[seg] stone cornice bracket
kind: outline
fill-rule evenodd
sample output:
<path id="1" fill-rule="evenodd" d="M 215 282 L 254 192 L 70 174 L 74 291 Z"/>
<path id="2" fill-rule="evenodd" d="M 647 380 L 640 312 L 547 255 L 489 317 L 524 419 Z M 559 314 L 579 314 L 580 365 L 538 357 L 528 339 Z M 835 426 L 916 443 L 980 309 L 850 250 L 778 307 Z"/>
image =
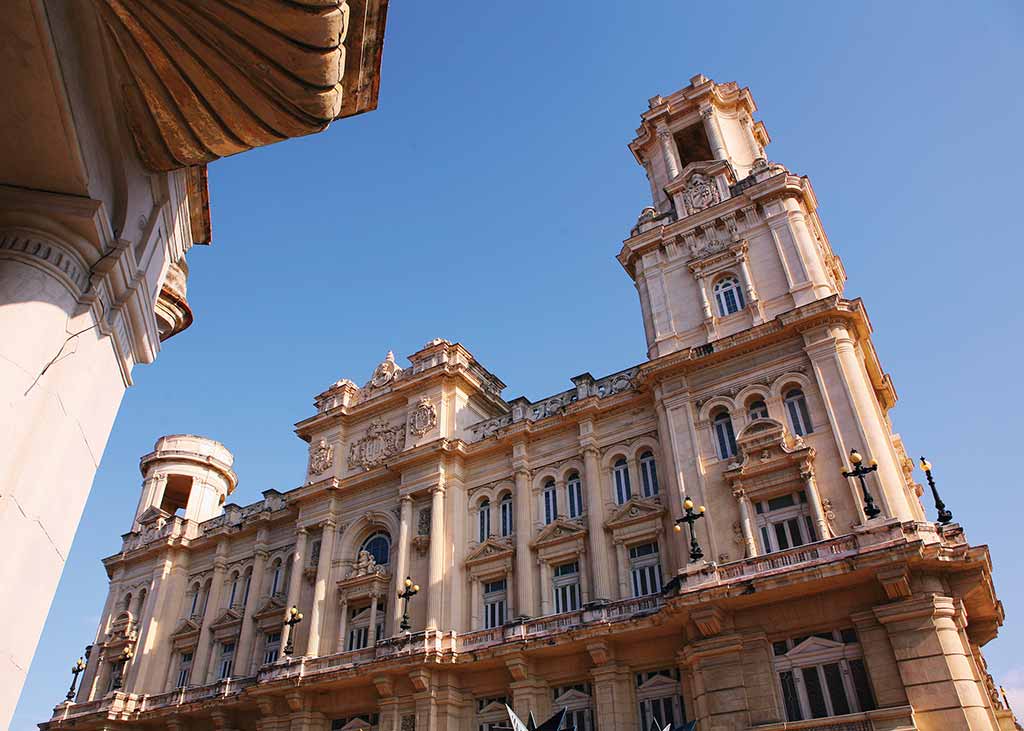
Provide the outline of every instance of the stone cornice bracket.
<path id="1" fill-rule="evenodd" d="M 586 645 L 586 649 L 592 661 L 595 666 L 601 666 L 606 664 L 614 659 L 614 653 L 608 642 L 602 640 L 589 643 Z"/>
<path id="2" fill-rule="evenodd" d="M 876 575 L 886 594 L 887 598 L 894 601 L 911 597 L 912 593 L 909 579 L 909 575 L 906 568 L 902 566 L 881 571 Z"/>
<path id="3" fill-rule="evenodd" d="M 300 690 L 291 690 L 284 695 L 289 708 L 292 712 L 309 711 L 312 707 L 312 697 Z"/>
<path id="4" fill-rule="evenodd" d="M 272 0 L 241 4 L 223 0 L 195 3 L 178 1 L 154 3 L 147 0 L 93 0 L 120 72 L 128 123 L 143 163 L 151 170 L 164 171 L 204 164 L 221 157 L 287 139 L 321 131 L 334 120 L 376 108 L 383 37 L 388 0 Z"/>
<path id="5" fill-rule="evenodd" d="M 381 698 L 390 698 L 394 696 L 394 681 L 391 677 L 384 675 L 373 676 L 372 680 L 377 692 Z"/>
<path id="6" fill-rule="evenodd" d="M 691 613 L 690 617 L 693 620 L 703 637 L 708 638 L 718 635 L 721 631 L 725 615 L 718 607 L 712 605 L 700 608 Z"/>
<path id="7" fill-rule="evenodd" d="M 430 686 L 431 675 L 430 671 L 424 668 L 419 668 L 409 672 L 409 678 L 416 692 L 422 692 L 428 690 Z"/>
<path id="8" fill-rule="evenodd" d="M 513 656 L 505 659 L 506 667 L 514 682 L 528 680 L 531 674 L 529 663 L 525 657 L 520 654 Z"/>

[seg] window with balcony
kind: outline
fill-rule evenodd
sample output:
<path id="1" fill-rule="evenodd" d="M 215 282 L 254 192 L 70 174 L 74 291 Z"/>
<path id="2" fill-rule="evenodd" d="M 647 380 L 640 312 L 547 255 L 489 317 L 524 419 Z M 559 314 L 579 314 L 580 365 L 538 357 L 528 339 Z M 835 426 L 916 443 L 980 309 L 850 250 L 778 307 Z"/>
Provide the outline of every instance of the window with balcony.
<path id="1" fill-rule="evenodd" d="M 792 433 L 796 435 L 801 436 L 812 433 L 813 429 L 810 419 L 805 396 L 801 389 L 797 388 L 787 391 L 785 396 L 784 403 L 789 420 Z"/>
<path id="2" fill-rule="evenodd" d="M 628 501 L 631 496 L 631 487 L 627 460 L 624 458 L 620 458 L 613 464 L 613 476 L 615 491 L 615 497 L 616 503 L 621 505 Z"/>
<path id="3" fill-rule="evenodd" d="M 500 529 L 502 537 L 508 537 L 512 535 L 514 526 L 513 519 L 513 504 L 511 495 L 507 494 L 501 498 L 499 505 L 500 521 Z"/>
<path id="4" fill-rule="evenodd" d="M 644 497 L 653 497 L 659 494 L 659 488 L 657 475 L 656 462 L 652 451 L 646 451 L 640 455 L 639 463 L 641 476 L 642 488 Z"/>
<path id="5" fill-rule="evenodd" d="M 191 671 L 193 660 L 193 653 L 191 650 L 179 653 L 178 662 L 178 670 L 175 688 L 183 688 L 189 685 Z"/>
<path id="6" fill-rule="evenodd" d="M 264 646 L 263 663 L 268 664 L 276 662 L 279 658 L 280 654 L 282 634 L 280 630 L 265 633 Z"/>
<path id="7" fill-rule="evenodd" d="M 724 317 L 735 313 L 745 308 L 745 302 L 739 280 L 734 276 L 727 276 L 718 280 L 714 286 L 714 296 L 720 316 Z"/>
<path id="8" fill-rule="evenodd" d="M 557 518 L 557 492 L 554 480 L 549 480 L 544 483 L 542 495 L 544 515 L 544 524 L 550 524 Z"/>
<path id="9" fill-rule="evenodd" d="M 633 597 L 640 597 L 660 592 L 662 587 L 662 578 L 658 543 L 652 542 L 629 547 L 628 551 L 633 593 Z"/>
<path id="10" fill-rule="evenodd" d="M 574 472 L 569 475 L 567 482 L 567 491 L 569 515 L 570 518 L 577 518 L 583 515 L 584 509 L 583 499 L 582 482 L 579 474 Z"/>
<path id="11" fill-rule="evenodd" d="M 553 588 L 555 600 L 555 612 L 560 613 L 578 610 L 581 606 L 580 591 L 580 577 L 578 560 L 555 566 L 553 570 Z"/>
<path id="12" fill-rule="evenodd" d="M 639 707 L 640 729 L 651 729 L 652 722 L 660 729 L 668 726 L 675 728 L 686 721 L 685 706 L 680 691 L 679 672 L 675 669 L 670 668 L 635 673 L 636 693 Z"/>
<path id="13" fill-rule="evenodd" d="M 220 655 L 217 676 L 219 680 L 230 678 L 232 673 L 235 650 L 235 641 L 228 641 L 222 642 L 220 646 Z"/>
<path id="14" fill-rule="evenodd" d="M 728 459 L 737 455 L 737 448 L 734 430 L 730 414 L 727 410 L 722 409 L 714 415 L 712 422 L 719 459 Z"/>
<path id="15" fill-rule="evenodd" d="M 484 629 L 489 629 L 499 627 L 505 623 L 506 617 L 507 595 L 507 583 L 506 578 L 494 581 L 484 582 L 483 589 Z"/>
<path id="16" fill-rule="evenodd" d="M 370 631 L 371 609 L 369 605 L 363 607 L 350 608 L 346 649 L 350 651 L 365 649 L 383 635 L 383 628 L 385 616 L 385 602 L 378 600 L 374 635 L 372 638 Z"/>
<path id="17" fill-rule="evenodd" d="M 774 662 L 788 721 L 797 721 L 873 710 L 876 705 L 855 630 L 848 628 L 773 642 Z"/>
<path id="18" fill-rule="evenodd" d="M 759 530 L 763 552 L 769 553 L 788 549 L 818 540 L 810 513 L 805 492 L 803 490 L 769 499 L 755 502 L 755 521 Z"/>
<path id="19" fill-rule="evenodd" d="M 487 539 L 490 533 L 490 502 L 486 499 L 480 502 L 478 509 L 478 541 L 482 543 Z"/>
<path id="20" fill-rule="evenodd" d="M 575 727 L 576 731 L 594 731 L 591 687 L 589 683 L 577 683 L 553 688 L 553 702 L 552 707 L 556 709 L 566 708 L 567 712 L 564 727 L 569 728 Z"/>

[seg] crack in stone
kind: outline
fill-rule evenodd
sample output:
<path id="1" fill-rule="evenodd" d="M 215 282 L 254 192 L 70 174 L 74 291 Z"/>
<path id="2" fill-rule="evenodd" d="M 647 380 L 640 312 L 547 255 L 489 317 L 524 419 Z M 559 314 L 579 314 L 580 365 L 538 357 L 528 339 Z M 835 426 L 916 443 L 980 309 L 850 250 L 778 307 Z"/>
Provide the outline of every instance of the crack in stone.
<path id="1" fill-rule="evenodd" d="M 62 563 L 66 563 L 66 558 L 62 551 L 58 547 L 48 532 L 44 524 L 37 518 L 29 516 L 21 506 L 15 495 L 12 494 L 8 496 L 14 503 L 25 518 L 34 522 L 38 525 L 55 551 L 61 559 Z"/>

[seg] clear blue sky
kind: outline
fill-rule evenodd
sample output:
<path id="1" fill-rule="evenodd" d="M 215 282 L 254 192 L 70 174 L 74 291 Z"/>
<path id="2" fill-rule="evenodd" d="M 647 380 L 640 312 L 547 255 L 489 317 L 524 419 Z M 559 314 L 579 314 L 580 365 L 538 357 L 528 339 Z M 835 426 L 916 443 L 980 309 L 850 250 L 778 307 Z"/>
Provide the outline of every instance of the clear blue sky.
<path id="1" fill-rule="evenodd" d="M 1023 264 L 1019 192 L 1024 167 L 1022 5 L 1007 0 L 948 9 L 941 3 L 478 2 L 393 2 L 385 42 L 379 111 L 334 124 L 328 132 L 219 161 L 210 167 L 214 246 L 193 248 L 188 297 L 197 318 L 190 329 L 167 343 L 156 364 L 136 369 L 102 462 L 12 728 L 25 731 L 46 718 L 67 690 L 70 664 L 92 640 L 108 586 L 99 558 L 117 551 L 141 489 L 137 461 L 161 434 L 189 431 L 221 440 L 234 452 L 240 481 L 235 502 L 253 503 L 264 489 L 290 490 L 303 480 L 307 448 L 292 432 L 293 422 L 312 414 L 312 396 L 343 376 L 362 384 L 389 348 L 401 359 L 435 336 L 460 341 L 507 384 L 504 396 L 537 398 L 569 387 L 568 377 L 586 371 L 603 375 L 645 359 L 637 294 L 614 257 L 650 192 L 626 146 L 651 95 L 678 90 L 695 72 L 750 87 L 771 136 L 770 158 L 812 178 L 826 229 L 849 274 L 846 295 L 864 298 L 876 329 L 875 345 L 902 398 L 891 416 L 912 454 L 931 458 L 944 496 L 973 543 L 990 545 L 1008 624 L 986 651 L 995 678 L 1024 686 L 1024 588 L 1017 558 L 1022 530 L 1020 384 L 1022 305 L 1016 282 Z"/>

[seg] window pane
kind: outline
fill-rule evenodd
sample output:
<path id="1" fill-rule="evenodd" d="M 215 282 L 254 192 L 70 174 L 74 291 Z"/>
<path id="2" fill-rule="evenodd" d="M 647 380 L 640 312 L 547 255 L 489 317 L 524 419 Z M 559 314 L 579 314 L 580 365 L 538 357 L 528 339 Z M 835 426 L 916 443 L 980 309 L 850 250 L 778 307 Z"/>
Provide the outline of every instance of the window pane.
<path id="1" fill-rule="evenodd" d="M 792 671 L 786 671 L 779 674 L 785 707 L 788 721 L 798 721 L 803 719 L 794 679 Z"/>
<path id="2" fill-rule="evenodd" d="M 829 695 L 832 705 L 833 715 L 842 715 L 850 713 L 850 706 L 848 702 L 838 663 L 831 663 L 823 666 L 827 686 Z"/>
<path id="3" fill-rule="evenodd" d="M 787 521 L 789 527 L 792 545 L 797 546 L 803 545 L 805 541 L 803 539 L 800 528 L 800 520 L 794 518 Z"/>
<path id="4" fill-rule="evenodd" d="M 779 551 L 789 548 L 789 543 L 786 534 L 785 525 L 780 523 L 773 526 Z"/>
<path id="5" fill-rule="evenodd" d="M 859 659 L 849 661 L 849 665 L 853 682 L 857 696 L 858 703 L 861 711 L 875 710 L 876 706 L 863 660 Z"/>
<path id="6" fill-rule="evenodd" d="M 802 668 L 802 676 L 810 708 L 812 718 L 824 717 L 829 715 L 825 701 L 823 690 L 817 667 Z"/>

